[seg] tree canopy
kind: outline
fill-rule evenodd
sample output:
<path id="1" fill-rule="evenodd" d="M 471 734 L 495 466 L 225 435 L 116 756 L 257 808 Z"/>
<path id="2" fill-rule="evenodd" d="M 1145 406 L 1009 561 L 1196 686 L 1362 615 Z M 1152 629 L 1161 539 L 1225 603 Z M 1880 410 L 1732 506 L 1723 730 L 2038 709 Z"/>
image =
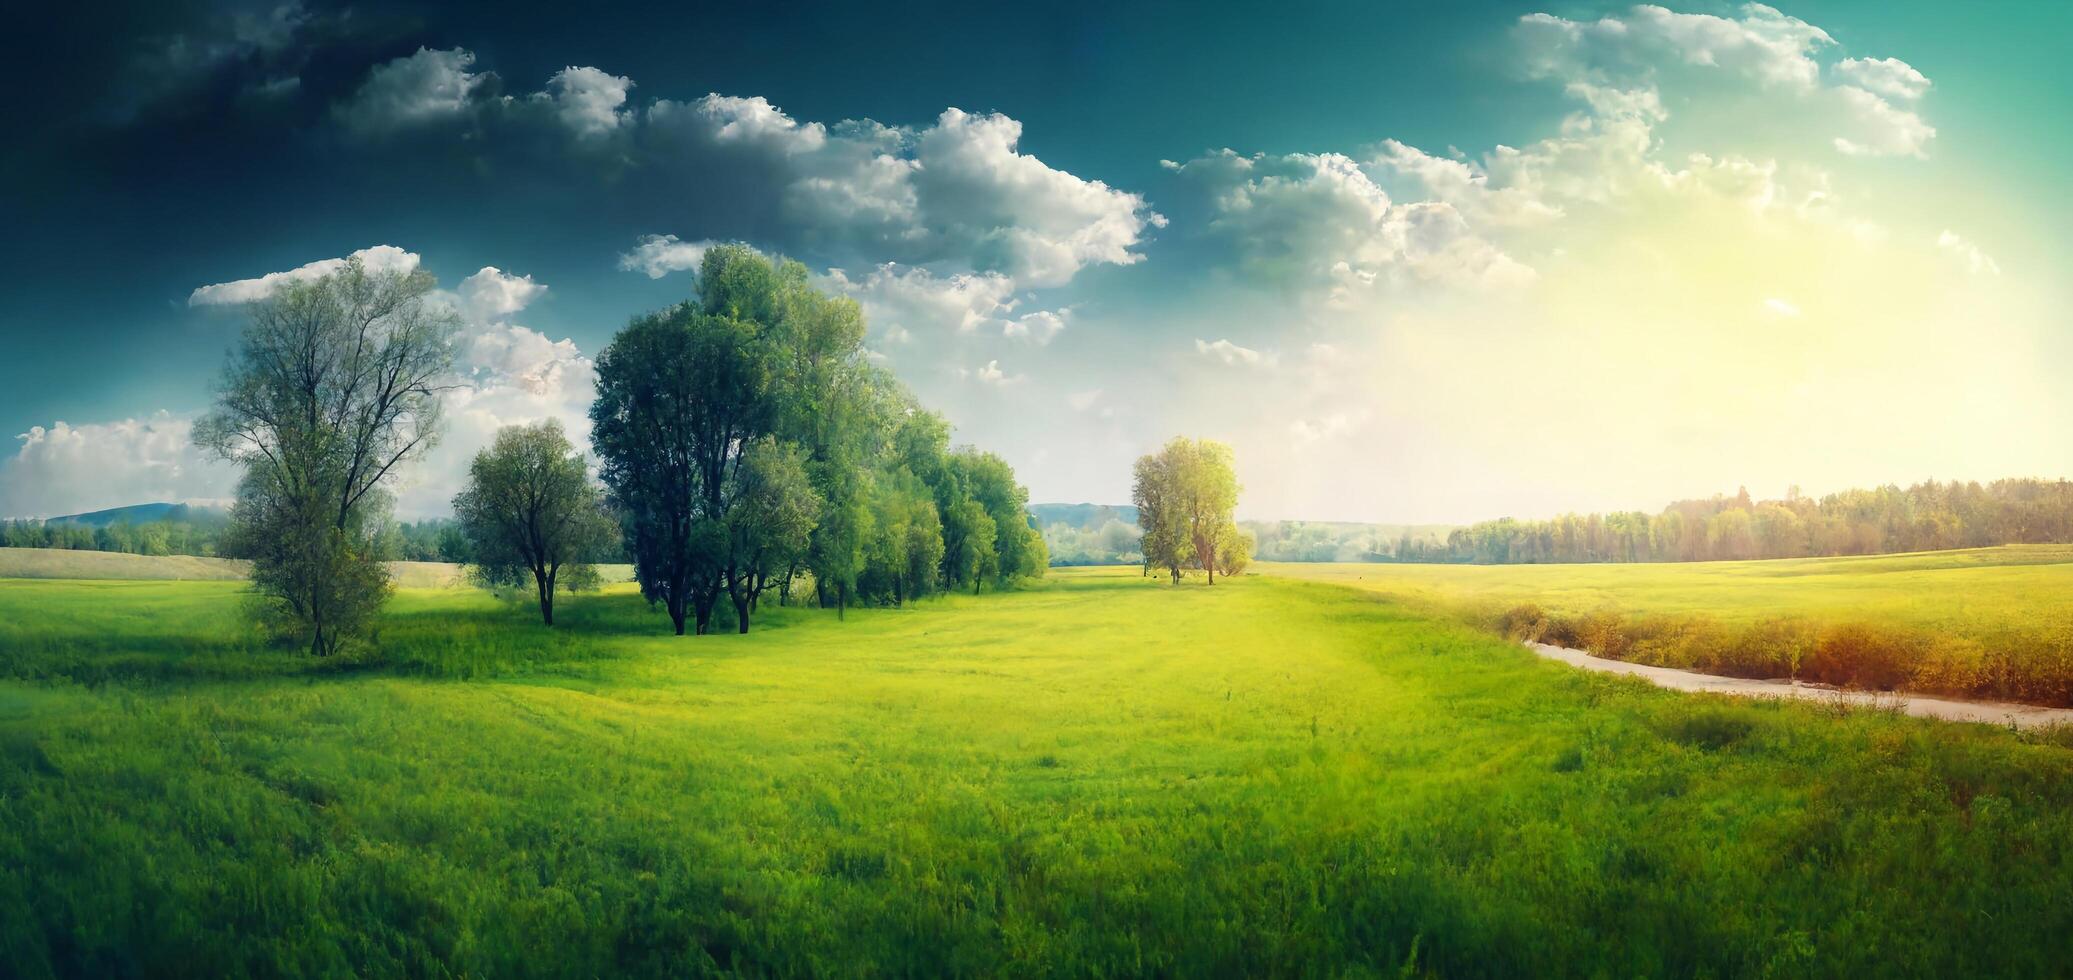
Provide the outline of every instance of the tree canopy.
<path id="1" fill-rule="evenodd" d="M 1165 568 L 1176 583 L 1186 568 L 1203 570 L 1211 585 L 1220 571 L 1230 574 L 1243 570 L 1253 548 L 1249 533 L 1237 528 L 1233 515 L 1240 490 L 1230 448 L 1221 443 L 1178 436 L 1156 453 L 1141 457 L 1134 466 L 1133 497 L 1143 534 L 1139 542 L 1146 568 Z"/>

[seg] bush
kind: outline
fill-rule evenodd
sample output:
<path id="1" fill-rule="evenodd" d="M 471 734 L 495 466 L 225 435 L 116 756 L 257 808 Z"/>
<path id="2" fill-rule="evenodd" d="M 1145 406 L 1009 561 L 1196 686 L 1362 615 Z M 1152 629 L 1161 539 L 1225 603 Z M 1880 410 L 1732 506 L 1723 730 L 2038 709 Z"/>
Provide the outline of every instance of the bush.
<path id="1" fill-rule="evenodd" d="M 1540 642 L 1548 631 L 1549 623 L 1546 613 L 1539 605 L 1532 603 L 1523 603 L 1508 610 L 1499 617 L 1498 631 L 1510 640 L 1525 642 Z"/>
<path id="2" fill-rule="evenodd" d="M 1801 677 L 1818 682 L 1880 690 L 1894 690 L 1911 680 L 1913 666 L 1920 661 L 1923 643 L 1917 638 L 1893 628 L 1854 623 L 1829 626 L 1821 631 L 1811 654 L 1802 665 Z"/>
<path id="3" fill-rule="evenodd" d="M 1623 659 L 1631 643 L 1621 616 L 1615 610 L 1601 609 L 1587 614 L 1577 621 L 1574 631 L 1576 641 L 1585 650 L 1597 656 L 1613 659 Z"/>

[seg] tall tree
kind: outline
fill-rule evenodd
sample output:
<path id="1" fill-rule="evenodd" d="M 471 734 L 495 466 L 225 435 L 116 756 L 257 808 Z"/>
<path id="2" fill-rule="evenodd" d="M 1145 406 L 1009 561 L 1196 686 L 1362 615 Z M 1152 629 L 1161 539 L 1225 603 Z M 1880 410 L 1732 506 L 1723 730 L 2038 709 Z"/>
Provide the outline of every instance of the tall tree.
<path id="1" fill-rule="evenodd" d="M 1218 570 L 1219 546 L 1237 534 L 1233 514 L 1240 489 L 1233 466 L 1231 449 L 1220 442 L 1177 437 L 1156 453 L 1139 459 L 1134 472 L 1134 496 L 1145 533 L 1142 544 L 1147 566 L 1167 567 L 1177 583 L 1184 566 L 1203 569 L 1212 585 Z"/>
<path id="2" fill-rule="evenodd" d="M 644 597 L 665 607 L 679 636 L 691 618 L 700 634 L 709 629 L 713 607 L 723 589 L 730 551 L 726 520 L 730 486 L 744 447 L 771 427 L 770 369 L 757 324 L 685 304 L 635 319 L 597 358 L 598 396 L 591 409 L 594 446 L 600 458 L 602 477 L 621 513 L 625 538 Z"/>
<path id="3" fill-rule="evenodd" d="M 492 446 L 477 454 L 471 464 L 469 484 L 452 502 L 482 579 L 496 584 L 514 584 L 530 573 L 544 625 L 552 626 L 555 596 L 559 587 L 582 588 L 596 581 L 590 558 L 617 534 L 597 488 L 590 482 L 584 457 L 570 444 L 557 420 L 500 429 Z"/>
<path id="4" fill-rule="evenodd" d="M 435 284 L 427 272 L 371 273 L 356 258 L 337 272 L 308 283 L 289 283 L 255 306 L 218 385 L 216 407 L 195 426 L 196 443 L 246 468 L 233 514 L 232 543 L 253 562 L 254 583 L 280 626 L 306 637 L 312 654 L 329 655 L 375 611 L 389 590 L 374 538 L 384 521 L 386 499 L 381 489 L 399 466 L 422 455 L 437 441 L 441 392 L 450 374 L 455 315 L 426 301 Z"/>

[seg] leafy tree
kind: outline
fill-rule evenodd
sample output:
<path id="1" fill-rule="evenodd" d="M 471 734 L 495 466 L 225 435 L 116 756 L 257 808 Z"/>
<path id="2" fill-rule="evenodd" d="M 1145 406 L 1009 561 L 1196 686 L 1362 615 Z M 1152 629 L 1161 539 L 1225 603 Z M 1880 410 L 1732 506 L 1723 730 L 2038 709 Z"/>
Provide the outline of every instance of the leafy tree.
<path id="1" fill-rule="evenodd" d="M 1177 437 L 1155 454 L 1140 458 L 1134 472 L 1134 497 L 1145 534 L 1141 542 L 1148 568 L 1155 565 L 1168 568 L 1178 583 L 1183 566 L 1203 569 L 1212 585 L 1218 570 L 1219 544 L 1238 534 L 1233 516 L 1239 489 L 1229 447 L 1213 441 Z"/>
<path id="2" fill-rule="evenodd" d="M 620 511 L 628 552 L 644 597 L 665 607 L 679 636 L 694 617 L 697 632 L 706 633 L 727 565 L 726 493 L 744 445 L 768 430 L 768 369 L 759 356 L 755 325 L 729 317 L 712 315 L 689 303 L 637 318 L 598 356 L 598 396 L 592 407 L 593 443 L 601 461 L 602 477 Z"/>
<path id="3" fill-rule="evenodd" d="M 530 425 L 508 426 L 499 431 L 493 444 L 473 458 L 468 485 L 452 503 L 481 579 L 496 585 L 515 585 L 530 573 L 544 625 L 552 626 L 557 587 L 579 589 L 595 583 L 597 574 L 588 559 L 616 534 L 598 489 L 591 483 L 583 456 L 570 444 L 557 420 Z"/>
<path id="4" fill-rule="evenodd" d="M 766 437 L 752 444 L 734 475 L 733 504 L 728 513 L 730 558 L 725 581 L 735 608 L 739 633 L 749 632 L 750 615 L 762 593 L 777 578 L 787 573 L 807 550 L 821 504 L 808 479 L 802 455 L 796 446 Z"/>
<path id="5" fill-rule="evenodd" d="M 256 305 L 217 389 L 217 406 L 195 426 L 196 443 L 246 467 L 230 535 L 253 564 L 254 585 L 274 622 L 306 637 L 315 655 L 331 653 L 377 609 L 388 590 L 375 539 L 387 504 L 382 488 L 397 467 L 424 454 L 436 441 L 440 419 L 440 393 L 450 373 L 456 316 L 426 301 L 435 283 L 427 273 L 370 273 L 355 259 L 337 272 L 308 283 L 290 283 Z"/>
<path id="6" fill-rule="evenodd" d="M 1215 554 L 1215 571 L 1226 576 L 1236 576 L 1243 573 L 1252 560 L 1255 547 L 1255 539 L 1252 533 L 1233 525 L 1226 525 L 1217 542 Z"/>

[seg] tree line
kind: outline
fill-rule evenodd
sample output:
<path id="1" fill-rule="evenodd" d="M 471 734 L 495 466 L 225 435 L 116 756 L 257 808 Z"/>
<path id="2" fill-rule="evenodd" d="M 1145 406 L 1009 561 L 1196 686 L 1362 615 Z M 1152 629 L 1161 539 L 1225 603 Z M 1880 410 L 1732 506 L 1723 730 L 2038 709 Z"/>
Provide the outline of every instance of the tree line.
<path id="1" fill-rule="evenodd" d="M 597 357 L 598 393 L 591 414 L 597 473 L 554 422 L 506 428 L 473 462 L 452 523 L 416 527 L 416 550 L 448 560 L 464 555 L 485 585 L 533 584 L 543 621 L 552 626 L 555 594 L 588 583 L 601 556 L 630 561 L 644 598 L 667 612 L 676 633 L 712 631 L 722 620 L 744 633 L 764 597 L 811 599 L 840 612 L 855 603 L 894 604 L 945 590 L 982 590 L 1043 573 L 1045 545 L 1025 514 L 1028 494 L 998 455 L 949 444 L 949 424 L 863 355 L 864 319 L 855 303 L 813 289 L 804 266 L 731 244 L 707 251 L 693 300 L 634 318 Z M 331 276 L 287 286 L 254 306 L 217 389 L 216 407 L 196 425 L 196 442 L 244 468 L 220 551 L 249 560 L 267 624 L 322 656 L 358 634 L 391 591 L 383 560 L 397 551 L 387 486 L 440 437 L 442 395 L 451 385 L 456 316 L 434 298 L 428 273 L 373 273 L 355 260 Z"/>
<path id="2" fill-rule="evenodd" d="M 1792 488 L 1782 500 L 1755 500 L 1744 488 L 1734 495 L 1675 502 L 1656 515 L 1637 511 L 1563 516 L 1537 521 L 1507 519 L 1483 522 L 1453 531 L 1442 545 L 1400 540 L 1395 561 L 1518 563 L 1667 562 L 1869 555 L 2028 543 L 2073 543 L 2073 481 L 2005 478 L 1989 483 L 1928 481 L 1903 488 L 1895 485 L 1843 491 L 1813 499 Z"/>

